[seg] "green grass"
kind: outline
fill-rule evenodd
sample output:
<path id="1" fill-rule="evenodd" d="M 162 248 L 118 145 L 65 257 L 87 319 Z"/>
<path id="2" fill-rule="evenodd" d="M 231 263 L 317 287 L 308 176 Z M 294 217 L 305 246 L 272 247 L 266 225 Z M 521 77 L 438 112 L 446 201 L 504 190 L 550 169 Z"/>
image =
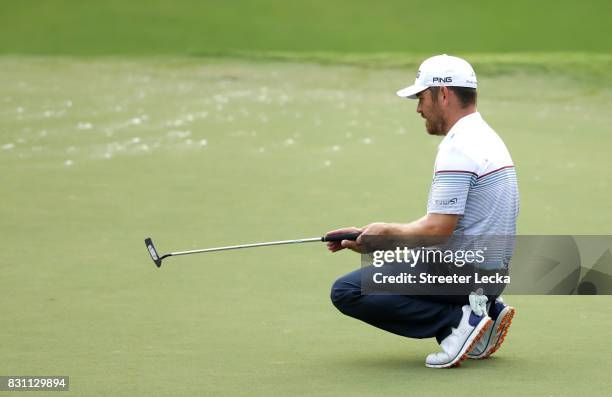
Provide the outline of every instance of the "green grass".
<path id="1" fill-rule="evenodd" d="M 612 83 L 610 1 L 507 2 L 475 1 L 307 1 L 124 1 L 24 0 L 0 2 L 0 181 L 2 185 L 0 281 L 0 375 L 70 375 L 72 396 L 187 395 L 356 395 L 472 395 L 477 388 L 496 395 L 604 396 L 610 394 L 609 297 L 506 297 L 519 310 L 507 343 L 492 360 L 468 363 L 450 372 L 424 369 L 424 356 L 438 348 L 434 341 L 399 338 L 340 315 L 328 301 L 329 287 L 336 277 L 360 265 L 358 258 L 347 253 L 330 255 L 320 245 L 284 247 L 168 259 L 162 269 L 154 269 L 141 240 L 150 234 L 161 251 L 319 235 L 334 227 L 380 221 L 408 221 L 423 214 L 438 139 L 427 136 L 413 102 L 394 97 L 395 90 L 413 81 L 416 67 L 425 56 L 444 52 L 463 55 L 473 63 L 479 75 L 479 110 L 507 142 L 517 166 L 521 195 L 520 233 L 527 234 L 611 234 L 612 215 L 609 211 Z"/>
<path id="2" fill-rule="evenodd" d="M 383 52 L 428 54 L 441 52 L 458 53 L 539 52 L 585 52 L 609 53 L 612 49 L 610 16 L 612 12 L 612 3 L 605 0 L 573 1 L 494 1 L 476 0 L 462 1 L 444 0 L 433 3 L 425 0 L 391 0 L 374 3 L 364 0 L 349 0 L 290 2 L 279 0 L 206 0 L 183 0 L 171 2 L 159 0 L 109 0 L 105 1 L 61 0 L 0 1 L 0 54 L 105 54 L 215 54 L 236 51 L 314 52 L 338 53 L 376 53 Z"/>
<path id="3" fill-rule="evenodd" d="M 423 214 L 438 139 L 427 136 L 413 102 L 394 97 L 395 90 L 413 80 L 414 70 L 305 63 L 174 57 L 126 59 L 118 58 L 0 57 L 0 167 L 2 174 L 0 286 L 3 296 L 0 312 L 0 374 L 70 374 L 72 395 L 379 395 L 384 394 L 469 395 L 477 386 L 500 395 L 607 395 L 609 389 L 609 297 L 506 297 L 519 311 L 507 343 L 493 360 L 469 363 L 454 371 L 432 371 L 423 367 L 424 356 L 437 348 L 433 340 L 419 341 L 396 337 L 342 316 L 331 305 L 327 296 L 333 279 L 359 265 L 358 257 L 342 253 L 331 256 L 319 245 L 274 248 L 169 259 L 159 271 L 152 264 L 141 240 L 151 234 L 161 251 L 286 238 L 316 236 L 338 226 L 361 225 L 371 221 L 407 221 Z M 517 165 L 521 194 L 520 233 L 611 234 L 610 196 L 610 88 L 566 73 L 550 74 L 547 64 L 540 70 L 509 63 L 502 69 L 481 59 L 487 72 L 480 75 L 480 111 L 506 141 Z"/>

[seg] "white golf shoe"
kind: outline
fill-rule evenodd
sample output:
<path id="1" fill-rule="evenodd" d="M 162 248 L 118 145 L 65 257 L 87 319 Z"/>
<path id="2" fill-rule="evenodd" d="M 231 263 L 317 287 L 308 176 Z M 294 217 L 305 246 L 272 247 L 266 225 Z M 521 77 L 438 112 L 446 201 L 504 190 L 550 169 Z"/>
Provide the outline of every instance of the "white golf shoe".
<path id="1" fill-rule="evenodd" d="M 443 340 L 440 344 L 442 352 L 433 353 L 428 355 L 426 359 L 426 366 L 432 368 L 447 368 L 457 366 L 467 358 L 467 354 L 482 337 L 493 322 L 486 314 L 481 316 L 476 315 L 471 309 L 469 305 L 462 306 L 463 315 L 457 328 L 453 328 L 451 334 Z"/>
<path id="2" fill-rule="evenodd" d="M 504 341 L 516 311 L 513 307 L 506 305 L 501 297 L 496 299 L 490 311 L 491 316 L 494 320 L 493 326 L 489 328 L 482 338 L 474 346 L 468 353 L 468 358 L 473 359 L 483 359 L 487 358 L 498 350 Z"/>

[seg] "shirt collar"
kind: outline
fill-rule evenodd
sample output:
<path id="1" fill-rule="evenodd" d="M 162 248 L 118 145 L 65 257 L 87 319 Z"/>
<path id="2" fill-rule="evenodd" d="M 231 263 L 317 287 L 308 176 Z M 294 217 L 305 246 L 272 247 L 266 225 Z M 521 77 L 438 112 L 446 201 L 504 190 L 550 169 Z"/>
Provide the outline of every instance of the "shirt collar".
<path id="1" fill-rule="evenodd" d="M 453 125 L 444 138 L 441 142 L 440 146 L 453 139 L 456 134 L 460 133 L 464 129 L 463 127 L 472 121 L 482 119 L 482 118 L 479 112 L 473 112 L 461 118 Z"/>

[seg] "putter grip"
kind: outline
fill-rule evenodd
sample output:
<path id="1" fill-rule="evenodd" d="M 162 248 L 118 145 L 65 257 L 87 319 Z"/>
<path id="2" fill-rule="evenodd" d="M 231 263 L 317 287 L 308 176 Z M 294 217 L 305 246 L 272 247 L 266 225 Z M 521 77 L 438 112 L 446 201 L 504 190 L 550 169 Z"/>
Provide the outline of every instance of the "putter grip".
<path id="1" fill-rule="evenodd" d="M 361 233 L 359 232 L 352 232 L 352 233 L 330 234 L 329 234 L 325 236 L 320 239 L 324 242 L 338 242 L 344 240 L 350 240 L 354 241 L 358 238 Z"/>

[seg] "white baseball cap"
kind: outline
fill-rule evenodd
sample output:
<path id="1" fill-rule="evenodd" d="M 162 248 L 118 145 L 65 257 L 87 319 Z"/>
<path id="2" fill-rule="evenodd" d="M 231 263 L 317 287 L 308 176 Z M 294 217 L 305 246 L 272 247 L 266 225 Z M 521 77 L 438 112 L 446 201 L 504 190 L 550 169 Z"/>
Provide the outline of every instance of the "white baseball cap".
<path id="1" fill-rule="evenodd" d="M 412 99 L 416 99 L 416 94 L 432 86 L 451 86 L 477 88 L 477 82 L 476 75 L 471 65 L 464 59 L 444 54 L 431 57 L 425 60 L 419 67 L 414 84 L 396 92 L 398 96 Z"/>

